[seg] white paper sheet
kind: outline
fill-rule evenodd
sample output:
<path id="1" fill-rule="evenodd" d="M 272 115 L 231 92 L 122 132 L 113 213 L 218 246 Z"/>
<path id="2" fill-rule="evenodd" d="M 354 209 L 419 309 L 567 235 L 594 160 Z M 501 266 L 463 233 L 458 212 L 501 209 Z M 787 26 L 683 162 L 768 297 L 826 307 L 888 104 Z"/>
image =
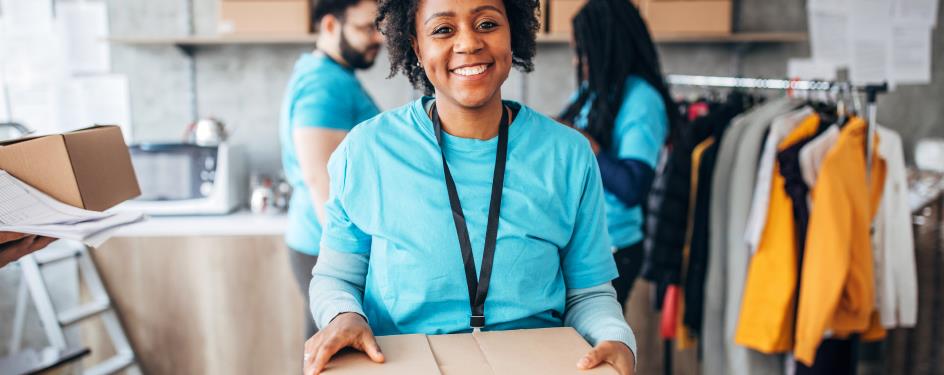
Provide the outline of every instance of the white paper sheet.
<path id="1" fill-rule="evenodd" d="M 812 56 L 814 60 L 833 63 L 839 66 L 846 66 L 850 61 L 850 47 L 851 41 L 849 35 L 849 15 L 844 12 L 809 9 L 808 14 Z"/>
<path id="2" fill-rule="evenodd" d="M 107 73 L 110 69 L 110 50 L 106 38 L 108 34 L 108 25 L 107 8 L 103 2 L 59 2 L 56 7 L 57 17 L 57 29 L 62 40 L 63 51 L 69 68 L 72 73 Z"/>
<path id="3" fill-rule="evenodd" d="M 850 72 L 850 80 L 855 84 L 881 83 L 888 80 L 891 72 L 890 66 L 891 58 L 890 50 L 891 46 L 891 21 L 889 17 L 892 7 L 891 0 L 858 0 L 854 6 L 850 6 L 849 35 L 851 39 Z"/>
<path id="4" fill-rule="evenodd" d="M 837 67 L 835 63 L 827 62 L 811 59 L 788 59 L 788 77 L 792 79 L 797 78 L 807 80 L 836 80 Z"/>
<path id="5" fill-rule="evenodd" d="M 891 82 L 898 84 L 926 84 L 931 82 L 931 30 L 926 26 L 918 26 L 912 27 L 896 26 L 892 28 L 891 55 Z"/>
<path id="6" fill-rule="evenodd" d="M 939 5 L 938 0 L 894 0 L 893 10 L 894 22 L 897 25 L 903 25 L 916 26 L 921 25 L 934 28 L 936 26 L 938 10 Z"/>
<path id="7" fill-rule="evenodd" d="M 53 29 L 53 0 L 0 0 L 0 9 L 3 13 L 0 22 L 3 22 L 5 35 L 26 35 L 36 33 L 51 32 Z"/>
<path id="8" fill-rule="evenodd" d="M 77 77 L 68 81 L 63 90 L 61 99 L 62 109 L 60 116 L 60 131 L 68 131 L 95 125 L 119 125 L 122 129 L 126 142 L 131 142 L 132 133 L 129 90 L 127 76 L 116 74 Z"/>

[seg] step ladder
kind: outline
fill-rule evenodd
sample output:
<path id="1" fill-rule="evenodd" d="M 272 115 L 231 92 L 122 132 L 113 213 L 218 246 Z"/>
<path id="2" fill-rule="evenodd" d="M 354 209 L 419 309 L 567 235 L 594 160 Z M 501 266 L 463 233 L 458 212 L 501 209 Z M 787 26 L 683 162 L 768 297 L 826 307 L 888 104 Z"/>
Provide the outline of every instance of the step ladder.
<path id="1" fill-rule="evenodd" d="M 100 316 L 117 355 L 83 371 L 84 375 L 102 375 L 113 374 L 126 370 L 126 374 L 140 375 L 141 371 L 136 362 L 136 358 L 117 316 L 86 246 L 76 243 L 69 246 L 52 246 L 18 260 L 22 273 L 14 321 L 14 329 L 9 345 L 10 352 L 15 353 L 19 351 L 22 340 L 28 295 L 32 298 L 47 338 L 51 346 L 61 350 L 67 349 L 64 328 L 75 325 L 95 316 Z M 44 266 L 68 259 L 77 259 L 79 271 L 92 298 L 90 302 L 62 312 L 56 312 L 41 272 Z"/>

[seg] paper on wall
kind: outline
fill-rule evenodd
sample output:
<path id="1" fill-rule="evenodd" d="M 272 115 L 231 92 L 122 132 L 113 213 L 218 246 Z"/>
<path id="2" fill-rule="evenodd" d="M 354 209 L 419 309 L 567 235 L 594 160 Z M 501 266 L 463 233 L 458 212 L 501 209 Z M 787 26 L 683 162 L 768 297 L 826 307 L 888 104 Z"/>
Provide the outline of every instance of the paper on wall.
<path id="1" fill-rule="evenodd" d="M 0 9 L 3 13 L 0 20 L 3 24 L 2 29 L 6 35 L 26 35 L 37 33 L 51 32 L 53 29 L 53 0 L 0 0 Z"/>
<path id="2" fill-rule="evenodd" d="M 838 12 L 843 13 L 847 11 L 849 5 L 847 0 L 809 0 L 807 4 L 808 10 L 820 11 L 833 12 Z"/>
<path id="3" fill-rule="evenodd" d="M 837 67 L 836 64 L 812 59 L 797 59 L 788 59 L 788 77 L 792 79 L 817 80 L 836 80 Z"/>
<path id="4" fill-rule="evenodd" d="M 10 104 L 11 120 L 22 124 L 37 131 L 37 134 L 46 134 L 58 132 L 59 126 L 60 101 L 58 95 L 58 86 L 50 83 L 33 84 L 29 85 L 13 83 L 9 83 L 7 93 Z"/>
<path id="5" fill-rule="evenodd" d="M 0 67 L 3 71 L 2 75 L 8 83 L 26 85 L 45 84 L 58 82 L 68 77 L 65 62 L 60 49 L 61 41 L 57 33 L 51 31 L 24 35 L 0 35 Z"/>
<path id="6" fill-rule="evenodd" d="M 107 75 L 85 76 L 73 78 L 63 87 L 61 101 L 63 110 L 60 116 L 61 125 L 59 131 L 63 132 L 83 128 L 94 125 L 120 125 L 125 141 L 130 143 L 132 135 L 129 88 L 127 77 L 119 74 L 109 74 Z"/>
<path id="7" fill-rule="evenodd" d="M 0 80 L 0 122 L 7 122 L 11 121 L 9 109 L 10 104 L 7 97 L 7 90 L 6 83 Z"/>
<path id="8" fill-rule="evenodd" d="M 850 80 L 855 84 L 867 84 L 887 81 L 890 74 L 891 23 L 888 16 L 892 7 L 891 0 L 859 0 L 855 6 L 850 7 L 849 29 L 848 33 L 851 39 L 851 45 L 849 66 Z"/>
<path id="9" fill-rule="evenodd" d="M 61 2 L 56 6 L 57 18 L 57 29 L 62 39 L 62 45 L 64 56 L 72 73 L 107 73 L 110 69 L 110 50 L 106 38 L 108 34 L 108 25 L 107 8 L 103 2 Z"/>
<path id="10" fill-rule="evenodd" d="M 846 66 L 850 60 L 849 15 L 844 12 L 828 10 L 819 10 L 810 8 L 808 12 L 812 56 L 814 60 L 833 63 L 839 66 Z"/>
<path id="11" fill-rule="evenodd" d="M 931 32 L 928 26 L 919 26 L 914 27 L 894 26 L 892 30 L 891 53 L 891 82 L 899 84 L 926 84 L 931 82 Z"/>
<path id="12" fill-rule="evenodd" d="M 938 0 L 894 0 L 893 11 L 894 21 L 896 25 L 903 25 L 916 26 L 921 25 L 932 28 L 936 26 L 938 10 L 939 5 Z"/>

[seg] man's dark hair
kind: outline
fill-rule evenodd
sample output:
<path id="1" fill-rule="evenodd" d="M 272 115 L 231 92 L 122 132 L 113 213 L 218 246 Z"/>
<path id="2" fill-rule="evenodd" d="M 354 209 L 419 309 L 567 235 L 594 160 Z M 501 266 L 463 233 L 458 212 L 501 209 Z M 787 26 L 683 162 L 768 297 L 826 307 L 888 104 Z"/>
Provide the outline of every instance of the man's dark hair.
<path id="1" fill-rule="evenodd" d="M 312 12 L 311 21 L 312 29 L 316 31 L 319 24 L 322 19 L 329 14 L 343 20 L 345 13 L 347 9 L 356 5 L 363 0 L 312 0 Z"/>
<path id="2" fill-rule="evenodd" d="M 377 27 L 385 37 L 391 64 L 390 78 L 399 72 L 403 73 L 416 88 L 424 91 L 426 95 L 431 95 L 435 89 L 426 76 L 423 68 L 417 65 L 418 59 L 412 48 L 411 37 L 416 36 L 415 19 L 419 0 L 379 0 Z M 533 59 L 536 49 L 536 34 L 539 28 L 538 11 L 538 0 L 503 0 L 510 26 L 513 65 L 523 72 L 531 72 L 533 68 Z"/>

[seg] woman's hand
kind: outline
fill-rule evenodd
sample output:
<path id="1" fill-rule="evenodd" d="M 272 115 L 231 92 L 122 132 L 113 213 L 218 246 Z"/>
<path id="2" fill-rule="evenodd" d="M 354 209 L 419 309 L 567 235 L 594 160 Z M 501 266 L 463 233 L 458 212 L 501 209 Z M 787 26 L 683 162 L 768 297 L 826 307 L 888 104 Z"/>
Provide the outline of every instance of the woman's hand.
<path id="1" fill-rule="evenodd" d="M 615 341 L 604 341 L 599 343 L 578 362 L 577 367 L 582 370 L 591 369 L 596 367 L 603 363 L 608 363 L 615 368 L 620 375 L 635 375 L 635 357 L 633 352 L 624 343 Z"/>
<path id="2" fill-rule="evenodd" d="M 0 268 L 26 255 L 44 248 L 57 239 L 53 238 L 24 234 L 15 232 L 0 232 Z"/>
<path id="3" fill-rule="evenodd" d="M 372 331 L 366 321 L 361 315 L 354 313 L 342 313 L 336 317 L 322 330 L 305 342 L 304 363 L 304 375 L 319 375 L 325 368 L 333 355 L 345 347 L 351 347 L 366 353 L 371 360 L 378 363 L 384 363 L 384 357 L 373 335 Z"/>

